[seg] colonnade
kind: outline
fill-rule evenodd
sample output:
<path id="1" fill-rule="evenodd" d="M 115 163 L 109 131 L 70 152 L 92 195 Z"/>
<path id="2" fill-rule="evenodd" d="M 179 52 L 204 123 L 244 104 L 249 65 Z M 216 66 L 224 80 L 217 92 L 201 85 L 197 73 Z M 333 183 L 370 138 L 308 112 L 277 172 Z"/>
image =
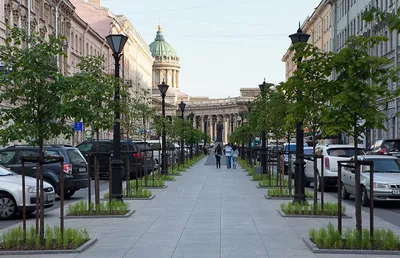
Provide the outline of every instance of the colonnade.
<path id="1" fill-rule="evenodd" d="M 238 113 L 234 114 L 230 114 L 208 115 L 198 115 L 194 114 L 193 119 L 193 127 L 200 130 L 204 133 L 206 129 L 207 136 L 208 134 L 211 138 L 211 142 L 215 142 L 217 135 L 217 124 L 221 122 L 223 126 L 222 135 L 222 139 L 224 143 L 229 143 L 229 137 L 233 132 L 240 124 L 242 119 Z M 188 120 L 192 120 L 191 116 L 186 115 L 185 118 Z"/>

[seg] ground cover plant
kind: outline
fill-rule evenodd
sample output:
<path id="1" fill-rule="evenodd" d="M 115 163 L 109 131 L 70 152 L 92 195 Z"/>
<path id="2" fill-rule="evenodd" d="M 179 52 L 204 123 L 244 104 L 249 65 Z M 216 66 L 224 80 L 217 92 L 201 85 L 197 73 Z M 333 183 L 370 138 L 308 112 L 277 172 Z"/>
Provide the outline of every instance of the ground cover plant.
<path id="1" fill-rule="evenodd" d="M 98 204 L 90 203 L 90 207 L 87 201 L 83 201 L 76 202 L 68 206 L 67 211 L 67 216 L 80 216 L 103 215 L 124 215 L 129 212 L 129 205 L 125 202 L 121 202 L 116 200 L 108 201 L 102 201 Z"/>
<path id="2" fill-rule="evenodd" d="M 279 187 L 275 187 L 273 188 L 269 188 L 267 192 L 269 197 L 292 197 L 293 195 L 293 191 L 292 189 L 292 194 L 289 193 L 289 189 L 280 189 Z M 306 197 L 309 198 L 313 198 L 313 194 L 310 192 L 306 190 L 305 193 Z"/>
<path id="3" fill-rule="evenodd" d="M 136 188 L 136 184 L 140 185 L 138 186 L 141 187 L 161 187 L 165 186 L 164 180 L 159 178 L 154 178 L 149 176 L 146 181 L 143 177 L 143 179 L 138 179 L 138 183 L 135 181 L 137 180 L 132 180 L 129 182 L 131 190 L 133 188 Z"/>
<path id="4" fill-rule="evenodd" d="M 131 188 L 128 193 L 125 187 L 123 190 L 123 197 L 130 198 L 148 198 L 152 196 L 152 194 L 151 190 L 147 189 L 144 189 L 140 187 L 136 190 L 135 188 Z M 104 198 L 109 198 L 109 192 L 105 193 Z"/>
<path id="5" fill-rule="evenodd" d="M 400 241 L 399 236 L 395 235 L 390 229 L 388 230 L 382 229 L 374 230 L 374 234 L 371 240 L 369 229 L 363 229 L 361 233 L 355 229 L 348 229 L 344 230 L 343 235 L 331 224 L 329 224 L 327 228 L 315 229 L 310 229 L 309 233 L 309 237 L 314 244 L 316 244 L 318 248 L 325 249 L 346 249 L 361 250 L 359 249 L 368 250 L 400 250 Z"/>
<path id="6" fill-rule="evenodd" d="M 337 216 L 338 214 L 338 203 L 324 203 L 324 208 L 322 211 L 322 207 L 318 204 L 314 206 L 314 204 L 308 204 L 307 202 L 303 203 L 296 203 L 294 204 L 291 202 L 287 203 L 282 203 L 280 206 L 282 211 L 287 215 L 316 215 Z M 346 213 L 345 212 L 345 207 L 342 207 L 342 214 Z M 315 207 L 315 211 L 314 213 L 314 209 Z"/>
<path id="7" fill-rule="evenodd" d="M 273 187 L 278 185 L 279 186 L 280 186 L 280 182 L 277 182 L 276 179 L 270 179 L 272 180 L 267 179 L 263 179 L 263 180 L 258 182 L 258 186 L 261 187 Z M 282 182 L 282 186 L 288 186 L 288 181 L 287 179 L 283 179 Z M 254 178 L 254 175 L 253 176 Z M 292 185 L 293 187 L 293 184 Z"/>
<path id="8" fill-rule="evenodd" d="M 64 230 L 63 238 L 59 226 L 54 226 L 53 228 L 47 225 L 45 232 L 45 238 L 43 242 L 41 242 L 39 237 L 36 233 L 34 226 L 27 228 L 26 237 L 24 235 L 23 228 L 20 226 L 9 230 L 3 233 L 0 240 L 0 250 L 5 251 L 30 250 L 55 250 L 76 249 L 88 241 L 90 240 L 89 235 L 86 229 L 78 229 L 68 228 Z"/>

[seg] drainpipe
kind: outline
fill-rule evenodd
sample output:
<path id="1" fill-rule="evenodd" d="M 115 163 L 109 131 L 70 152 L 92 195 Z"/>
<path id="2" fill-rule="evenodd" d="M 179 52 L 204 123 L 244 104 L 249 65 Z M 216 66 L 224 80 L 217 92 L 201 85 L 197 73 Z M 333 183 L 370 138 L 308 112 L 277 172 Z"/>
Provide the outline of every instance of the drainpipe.
<path id="1" fill-rule="evenodd" d="M 27 16 L 28 22 L 27 28 L 28 40 L 28 48 L 30 45 L 29 41 L 31 34 L 31 29 L 30 25 L 31 21 L 31 0 L 28 0 L 27 2 L 28 14 L 28 18 Z"/>
<path id="2" fill-rule="evenodd" d="M 398 32 L 399 31 L 395 30 L 395 36 L 396 34 L 395 41 L 395 65 L 396 71 L 398 68 Z M 396 114 L 395 119 L 395 137 L 393 138 L 398 138 L 398 117 Z M 395 101 L 395 107 L 396 113 L 397 115 L 399 111 L 398 108 L 398 99 L 396 96 Z M 398 0 L 396 0 L 395 2 L 395 6 L 396 18 L 398 14 Z M 397 89 L 399 85 L 397 79 L 395 83 L 396 89 Z"/>
<path id="3" fill-rule="evenodd" d="M 59 8 L 61 4 L 65 0 L 60 0 L 55 7 L 55 13 L 56 17 L 55 22 L 55 36 L 58 37 L 59 31 L 58 21 L 59 19 Z M 56 61 L 58 69 L 59 67 L 58 56 L 56 56 Z"/>

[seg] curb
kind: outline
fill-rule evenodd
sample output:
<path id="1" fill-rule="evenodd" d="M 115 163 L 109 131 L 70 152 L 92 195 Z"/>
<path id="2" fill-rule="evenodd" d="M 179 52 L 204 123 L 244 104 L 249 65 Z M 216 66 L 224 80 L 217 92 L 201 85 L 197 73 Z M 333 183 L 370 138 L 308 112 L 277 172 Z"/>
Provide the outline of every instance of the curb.
<path id="1" fill-rule="evenodd" d="M 134 212 L 135 214 L 135 210 L 132 210 L 130 211 L 124 215 L 97 215 L 79 216 L 70 216 L 68 215 L 63 218 L 65 219 L 88 219 L 101 218 L 99 219 L 106 218 L 126 218 L 130 217 Z"/>
<path id="2" fill-rule="evenodd" d="M 372 255 L 400 255 L 400 251 L 380 250 L 360 250 L 340 249 L 321 249 L 316 246 L 310 239 L 307 237 L 303 238 L 303 241 L 306 245 L 313 253 L 326 254 L 353 254 Z"/>
<path id="3" fill-rule="evenodd" d="M 301 218 L 327 218 L 331 219 L 333 218 L 337 219 L 338 217 L 339 216 L 325 215 L 292 215 L 288 215 L 283 212 L 284 211 L 278 210 L 278 213 L 283 217 Z M 342 214 L 342 219 L 350 219 L 353 217 L 348 216 L 344 214 L 343 216 Z"/>
<path id="4" fill-rule="evenodd" d="M 143 186 L 143 188 L 150 189 L 164 189 L 168 187 L 168 185 L 163 185 L 165 186 L 159 187 L 147 186 Z"/>
<path id="5" fill-rule="evenodd" d="M 94 238 L 89 240 L 78 248 L 77 249 L 65 250 L 37 250 L 17 251 L 0 251 L 0 256 L 5 255 L 34 255 L 61 254 L 72 254 L 81 253 L 83 252 L 96 243 L 98 239 Z"/>
<path id="6" fill-rule="evenodd" d="M 154 199 L 155 195 L 153 195 L 147 198 L 143 197 L 139 198 L 129 197 L 123 197 L 124 200 L 150 200 Z"/>
<path id="7" fill-rule="evenodd" d="M 162 179 L 165 181 L 176 181 L 176 178 L 175 178 L 171 180 Z"/>
<path id="8" fill-rule="evenodd" d="M 291 197 L 270 197 L 269 195 L 265 194 L 264 197 L 269 200 L 293 200 L 294 197 L 293 196 Z M 314 200 L 314 198 L 306 198 L 306 200 Z"/>

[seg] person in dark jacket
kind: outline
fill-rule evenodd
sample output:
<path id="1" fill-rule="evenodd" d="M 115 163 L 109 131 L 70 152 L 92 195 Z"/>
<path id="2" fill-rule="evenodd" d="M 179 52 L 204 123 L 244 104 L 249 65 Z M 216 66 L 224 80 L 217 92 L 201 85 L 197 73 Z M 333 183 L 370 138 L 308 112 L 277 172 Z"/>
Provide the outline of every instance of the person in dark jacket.
<path id="1" fill-rule="evenodd" d="M 216 147 L 214 152 L 216 160 L 216 166 L 217 168 L 221 168 L 221 163 L 222 149 L 220 145 L 218 143 L 217 147 Z"/>

